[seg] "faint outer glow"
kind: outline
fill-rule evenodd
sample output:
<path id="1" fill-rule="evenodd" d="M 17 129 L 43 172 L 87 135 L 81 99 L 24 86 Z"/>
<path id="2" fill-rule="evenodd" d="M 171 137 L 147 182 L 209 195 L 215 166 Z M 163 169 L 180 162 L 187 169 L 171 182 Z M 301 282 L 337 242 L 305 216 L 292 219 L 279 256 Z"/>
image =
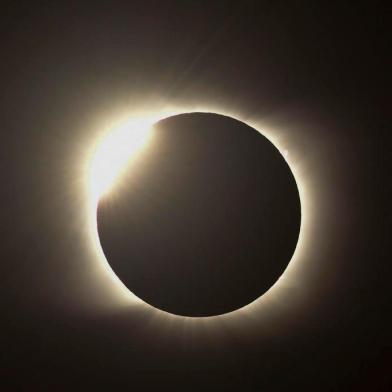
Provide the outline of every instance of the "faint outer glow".
<path id="1" fill-rule="evenodd" d="M 273 301 L 279 301 L 279 289 L 298 278 L 298 266 L 310 247 L 309 242 L 312 232 L 311 209 L 311 189 L 307 184 L 304 161 L 292 158 L 295 154 L 289 153 L 290 148 L 283 132 L 278 133 L 265 128 L 262 124 L 256 122 L 248 121 L 239 114 L 229 113 L 222 110 L 212 108 L 208 110 L 198 107 L 161 111 L 136 115 L 129 115 L 127 120 L 111 125 L 95 142 L 87 160 L 86 182 L 87 186 L 89 230 L 93 252 L 97 258 L 97 267 L 112 280 L 109 290 L 116 291 L 119 306 L 130 304 L 143 306 L 150 310 L 152 319 L 165 320 L 170 324 L 176 321 L 200 325 L 205 325 L 205 321 L 220 320 L 226 320 L 251 315 Z M 257 130 L 270 140 L 278 149 L 291 168 L 298 186 L 301 204 L 301 226 L 296 249 L 286 270 L 274 285 L 269 290 L 256 300 L 240 309 L 221 315 L 206 317 L 189 317 L 174 315 L 155 308 L 138 298 L 124 285 L 111 268 L 103 252 L 98 235 L 96 213 L 99 199 L 110 191 L 115 183 L 121 181 L 121 175 L 128 167 L 139 151 L 144 148 L 148 148 L 148 144 L 153 142 L 153 125 L 160 120 L 177 114 L 193 112 L 216 113 L 236 119 L 248 125 Z M 134 170 L 139 170 L 136 165 Z"/>

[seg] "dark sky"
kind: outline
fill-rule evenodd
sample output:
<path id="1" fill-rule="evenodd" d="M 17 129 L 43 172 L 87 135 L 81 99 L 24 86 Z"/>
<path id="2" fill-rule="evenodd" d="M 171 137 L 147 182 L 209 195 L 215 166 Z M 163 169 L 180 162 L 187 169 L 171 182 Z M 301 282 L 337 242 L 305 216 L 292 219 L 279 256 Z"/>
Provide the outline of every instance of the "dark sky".
<path id="1" fill-rule="evenodd" d="M 1 5 L 1 126 L 0 163 L 2 177 L 1 204 L 1 305 L 2 317 L 0 382 L 5 390 L 87 390 L 91 389 L 180 390 L 328 390 L 387 390 L 390 383 L 391 352 L 389 275 L 387 269 L 387 237 L 391 220 L 388 208 L 383 208 L 389 174 L 385 173 L 387 152 L 389 69 L 387 62 L 387 11 L 377 2 L 323 7 L 317 4 L 247 1 L 182 2 L 158 1 L 128 2 L 12 2 Z M 310 197 L 311 239 L 295 272 L 275 299 L 233 319 L 189 324 L 165 318 L 143 306 L 130 306 L 117 298 L 108 279 L 94 267 L 95 260 L 89 248 L 82 181 L 86 152 L 106 120 L 126 111 L 169 104 L 221 108 L 229 113 L 236 113 L 279 134 L 301 170 Z"/>

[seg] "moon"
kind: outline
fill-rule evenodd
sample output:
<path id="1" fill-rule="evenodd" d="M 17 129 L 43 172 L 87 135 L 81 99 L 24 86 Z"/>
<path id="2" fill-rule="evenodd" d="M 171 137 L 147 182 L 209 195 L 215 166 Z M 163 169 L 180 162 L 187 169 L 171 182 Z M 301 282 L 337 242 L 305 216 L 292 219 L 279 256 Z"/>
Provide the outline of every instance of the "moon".
<path id="1" fill-rule="evenodd" d="M 121 178 L 110 191 L 99 199 L 97 211 L 97 225 L 100 244 L 107 260 L 115 274 L 132 293 L 154 307 L 172 314 L 194 317 L 207 317 L 232 312 L 249 304 L 267 292 L 283 274 L 293 256 L 298 240 L 301 222 L 301 206 L 298 188 L 293 174 L 283 155 L 265 136 L 245 123 L 230 117 L 217 114 L 196 112 L 171 116 L 157 122 L 154 126 L 153 139 L 146 148 L 140 151 L 132 162 L 121 174 Z"/>

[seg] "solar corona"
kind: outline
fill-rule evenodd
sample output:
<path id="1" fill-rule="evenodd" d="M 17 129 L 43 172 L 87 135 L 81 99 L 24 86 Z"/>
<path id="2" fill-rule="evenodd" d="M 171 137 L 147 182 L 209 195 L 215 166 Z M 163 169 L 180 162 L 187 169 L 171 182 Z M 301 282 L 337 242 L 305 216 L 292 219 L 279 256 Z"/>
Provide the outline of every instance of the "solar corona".
<path id="1" fill-rule="evenodd" d="M 310 222 L 306 204 L 305 179 L 300 177 L 300 167 L 290 160 L 290 147 L 260 124 L 246 121 L 235 115 L 216 110 L 195 109 L 177 110 L 130 115 L 126 120 L 113 125 L 96 140 L 88 158 L 86 175 L 89 233 L 97 267 L 103 273 L 111 277 L 109 290 L 115 291 L 119 302 L 150 308 L 164 318 L 188 320 L 194 323 L 204 319 L 213 320 L 218 318 L 235 319 L 238 315 L 262 309 L 264 303 L 272 300 L 283 283 L 295 277 L 296 267 L 306 249 L 305 229 L 308 233 Z M 200 148 L 193 161 L 189 157 L 188 166 L 200 165 L 201 160 L 212 160 L 211 167 L 220 165 L 212 151 L 208 157 L 205 152 L 209 147 L 218 149 L 230 127 L 239 128 L 232 131 L 233 142 L 227 141 L 232 147 L 233 155 L 227 158 L 230 164 L 214 174 L 204 199 L 199 195 L 198 200 L 208 204 L 215 196 L 210 194 L 215 188 L 213 184 L 230 179 L 239 166 L 253 155 L 252 167 L 258 167 L 241 186 L 244 190 L 240 197 L 253 192 L 253 188 L 246 188 L 249 181 L 257 185 L 252 205 L 238 205 L 239 209 L 251 216 L 252 225 L 238 223 L 244 212 L 239 213 L 237 218 L 238 228 L 232 232 L 231 243 L 241 229 L 244 240 L 239 244 L 230 267 L 231 254 L 226 245 L 214 246 L 215 257 L 211 264 L 208 246 L 200 242 L 200 232 L 185 224 L 192 240 L 180 247 L 170 248 L 163 237 L 169 226 L 173 236 L 180 227 L 173 228 L 170 217 L 166 222 L 163 214 L 174 214 L 182 208 L 177 187 L 187 178 L 212 171 L 206 167 L 179 171 L 180 164 L 173 157 L 184 151 L 184 156 L 199 143 Z M 226 219 L 236 209 L 232 201 L 228 201 L 220 221 L 208 234 L 227 240 Z M 280 191 L 274 183 L 287 180 L 293 196 L 291 205 L 276 200 Z M 190 213 L 193 197 L 190 189 L 184 207 L 178 214 L 186 220 Z M 231 266 L 236 264 L 246 266 L 253 268 L 253 272 L 241 274 Z M 244 293 L 244 284 L 248 284 L 248 297 L 236 298 L 236 285 Z M 156 214 L 151 222 L 146 222 L 146 212 L 155 206 Z M 245 166 L 235 179 L 247 177 L 250 166 Z M 221 294 L 216 291 L 220 278 L 226 282 Z M 287 251 L 280 254 L 282 241 L 288 241 Z M 145 178 L 153 176 L 159 180 L 144 184 Z M 274 256 L 269 260 L 263 259 L 266 249 Z M 122 227 L 111 224 L 114 219 L 124 222 Z M 272 228 L 266 227 L 266 213 L 270 222 L 274 221 Z M 250 246 L 253 259 L 244 257 Z M 194 250 L 204 247 L 205 252 L 196 255 Z M 257 211 L 265 194 L 264 207 Z M 288 240 L 285 233 L 291 230 L 293 234 Z M 268 154 L 273 154 L 272 161 L 265 160 Z M 280 172 L 280 181 L 272 180 Z M 242 158 L 235 152 L 241 150 L 242 143 Z M 194 249 L 191 257 L 187 253 L 189 249 Z M 150 192 L 140 190 L 150 186 Z M 232 220 L 232 231 L 237 224 Z M 217 210 L 221 200 L 212 209 Z M 134 217 L 126 222 L 125 216 Z M 248 236 L 255 236 L 252 243 Z M 187 264 L 190 259 L 198 260 Z M 274 190 L 275 194 L 267 195 Z"/>

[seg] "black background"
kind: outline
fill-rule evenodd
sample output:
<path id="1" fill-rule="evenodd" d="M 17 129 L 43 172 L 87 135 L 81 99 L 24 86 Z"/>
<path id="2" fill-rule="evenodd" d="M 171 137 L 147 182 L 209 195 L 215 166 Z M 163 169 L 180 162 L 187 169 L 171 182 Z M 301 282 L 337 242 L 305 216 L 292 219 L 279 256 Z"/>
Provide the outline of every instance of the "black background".
<path id="1" fill-rule="evenodd" d="M 386 167 L 388 94 L 390 90 L 387 56 L 387 11 L 376 2 L 322 6 L 315 3 L 255 2 L 162 2 L 63 2 L 6 2 L 1 5 L 1 169 L 2 307 L 1 382 L 7 390 L 135 389 L 192 390 L 387 390 L 390 379 L 390 307 L 387 244 L 390 214 L 383 204 L 390 175 L 382 172 Z M 207 324 L 191 327 L 152 315 L 150 309 L 117 307 L 108 287 L 92 271 L 92 258 L 86 250 L 80 167 L 84 153 L 100 125 L 100 120 L 119 111 L 159 102 L 224 107 L 283 131 L 305 166 L 311 189 L 317 195 L 313 207 L 312 242 L 308 259 L 275 306 L 264 306 L 233 321 L 223 321 L 210 330 Z"/>

